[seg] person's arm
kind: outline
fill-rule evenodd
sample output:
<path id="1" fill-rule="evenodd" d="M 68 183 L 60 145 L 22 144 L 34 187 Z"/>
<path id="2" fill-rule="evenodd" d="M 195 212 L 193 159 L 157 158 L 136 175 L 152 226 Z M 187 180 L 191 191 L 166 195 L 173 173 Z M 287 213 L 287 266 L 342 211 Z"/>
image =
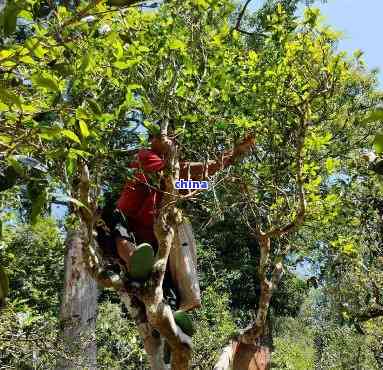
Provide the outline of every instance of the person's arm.
<path id="1" fill-rule="evenodd" d="M 206 163 L 200 162 L 180 162 L 180 179 L 188 179 L 190 174 L 190 179 L 195 180 L 199 180 L 204 179 L 205 172 L 207 176 L 211 176 L 220 170 L 234 163 L 236 159 L 237 159 L 248 151 L 255 143 L 254 137 L 250 135 L 245 138 L 241 143 L 235 146 L 234 150 L 230 150 L 223 153 L 221 157 L 215 160 L 211 160 Z"/>

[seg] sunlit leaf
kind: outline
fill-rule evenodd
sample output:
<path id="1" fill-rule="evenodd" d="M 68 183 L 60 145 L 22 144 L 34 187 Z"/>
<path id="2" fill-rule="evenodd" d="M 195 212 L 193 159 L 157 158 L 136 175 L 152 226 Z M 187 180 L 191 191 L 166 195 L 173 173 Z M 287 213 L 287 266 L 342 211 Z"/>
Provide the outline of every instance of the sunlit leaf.
<path id="1" fill-rule="evenodd" d="M 50 77 L 38 75 L 34 75 L 33 77 L 32 75 L 32 81 L 37 85 L 44 88 L 49 89 L 47 90 L 57 91 L 59 92 L 60 90 L 58 85 L 54 79 Z"/>
<path id="2" fill-rule="evenodd" d="M 22 98 L 19 96 L 8 90 L 4 89 L 0 89 L 0 101 L 1 101 L 8 105 L 17 105 L 20 109 L 22 105 Z"/>
<path id="3" fill-rule="evenodd" d="M 377 154 L 383 153 L 383 133 L 376 135 L 376 136 L 374 140 L 373 145 L 375 150 Z"/>
<path id="4" fill-rule="evenodd" d="M 65 136 L 71 140 L 79 144 L 81 144 L 81 142 L 78 136 L 72 131 L 67 129 L 64 129 L 59 132 L 64 136 Z"/>
<path id="5" fill-rule="evenodd" d="M 377 110 L 372 112 L 365 118 L 363 122 L 366 123 L 379 121 L 383 121 L 383 109 L 379 109 Z"/>
<path id="6" fill-rule="evenodd" d="M 21 57 L 19 60 L 24 63 L 29 64 L 34 64 L 36 63 L 33 58 L 29 55 L 28 55 Z"/>
<path id="7" fill-rule="evenodd" d="M 186 49 L 186 45 L 182 40 L 176 39 L 171 39 L 169 43 L 169 48 L 173 50 L 184 50 Z"/>
<path id="8" fill-rule="evenodd" d="M 117 61 L 114 63 L 113 64 L 116 68 L 121 69 L 126 69 L 131 67 L 135 65 L 138 61 L 134 59 L 133 60 L 119 61 Z"/>
<path id="9" fill-rule="evenodd" d="M 80 119 L 79 122 L 79 126 L 81 134 L 84 138 L 87 138 L 90 134 L 88 127 L 85 121 Z"/>

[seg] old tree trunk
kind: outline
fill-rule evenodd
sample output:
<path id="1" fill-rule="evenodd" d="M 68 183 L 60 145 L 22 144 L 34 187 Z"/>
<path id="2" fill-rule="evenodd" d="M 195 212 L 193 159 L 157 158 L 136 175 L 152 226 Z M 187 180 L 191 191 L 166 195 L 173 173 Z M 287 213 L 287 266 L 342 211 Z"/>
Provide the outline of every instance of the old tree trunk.
<path id="1" fill-rule="evenodd" d="M 306 210 L 306 203 L 304 189 L 304 183 L 302 171 L 304 158 L 304 145 L 308 124 L 303 112 L 300 121 L 300 126 L 296 138 L 296 192 L 298 200 L 296 215 L 290 222 L 281 227 L 277 226 L 266 232 L 263 232 L 259 224 L 252 226 L 248 224 L 252 236 L 257 239 L 260 251 L 260 257 L 258 265 L 258 275 L 261 287 L 261 290 L 256 311 L 256 320 L 245 329 L 240 331 L 228 346 L 224 348 L 220 357 L 213 370 L 266 370 L 270 368 L 271 362 L 271 348 L 270 337 L 271 331 L 269 327 L 267 318 L 270 302 L 272 297 L 273 291 L 277 286 L 283 274 L 283 267 L 282 262 L 277 262 L 273 264 L 270 262 L 271 250 L 271 242 L 273 238 L 279 238 L 287 235 L 295 230 L 303 223 Z M 289 253 L 289 246 L 278 256 L 280 260 Z M 246 190 L 246 196 L 250 196 Z"/>
<path id="2" fill-rule="evenodd" d="M 64 356 L 59 362 L 57 369 L 82 369 L 86 368 L 92 370 L 97 368 L 96 357 L 97 351 L 95 337 L 98 290 L 96 281 L 89 275 L 86 269 L 83 257 L 82 240 L 81 236 L 79 232 L 72 232 L 67 236 L 66 246 L 64 280 L 64 285 L 60 316 L 62 327 L 62 334 L 64 346 Z"/>
<path id="3" fill-rule="evenodd" d="M 97 253 L 93 237 L 93 229 L 98 217 L 96 197 L 90 192 L 90 174 L 86 163 L 81 163 L 79 169 L 79 186 L 76 192 L 77 197 L 85 207 L 80 207 L 77 211 L 81 221 L 81 233 L 75 232 L 68 237 L 68 250 L 66 258 L 64 295 L 62 305 L 61 317 L 63 324 L 63 335 L 66 346 L 66 352 L 76 354 L 73 359 L 63 358 L 58 369 L 96 368 L 96 349 L 94 339 L 94 332 L 97 302 L 97 282 L 103 286 L 114 288 L 120 296 L 121 300 L 127 307 L 141 335 L 152 369 L 157 370 L 169 369 L 164 360 L 164 342 L 168 344 L 171 354 L 170 365 L 172 370 L 189 370 L 191 358 L 191 338 L 176 325 L 171 308 L 164 302 L 162 285 L 169 256 L 174 241 L 176 226 L 182 220 L 176 206 L 176 193 L 174 182 L 178 175 L 179 167 L 174 144 L 167 137 L 166 126 L 161 128 L 163 145 L 166 149 L 166 167 L 161 188 L 164 192 L 160 206 L 160 211 L 155 223 L 154 229 L 159 245 L 152 275 L 144 285 L 140 285 L 115 275 L 111 278 L 105 278 L 103 258 Z"/>

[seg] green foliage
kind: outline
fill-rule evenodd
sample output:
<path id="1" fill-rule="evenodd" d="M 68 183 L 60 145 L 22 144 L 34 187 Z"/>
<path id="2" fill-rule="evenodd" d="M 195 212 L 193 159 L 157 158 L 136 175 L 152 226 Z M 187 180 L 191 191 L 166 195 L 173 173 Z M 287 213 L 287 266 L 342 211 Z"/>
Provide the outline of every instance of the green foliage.
<path id="1" fill-rule="evenodd" d="M 55 361 L 63 352 L 62 343 L 59 342 L 57 321 L 51 312 L 42 313 L 30 308 L 24 300 L 17 299 L 8 303 L 6 308 L 2 309 L 0 316 L 0 361 L 3 366 L 16 369 L 31 369 L 40 367 L 46 369 L 50 369 L 54 368 Z"/>
<path id="2" fill-rule="evenodd" d="M 51 314 L 57 315 L 59 310 L 59 302 L 60 292 L 62 288 L 63 274 L 64 246 L 57 225 L 51 219 L 40 219 L 35 226 L 20 226 L 13 228 L 8 227 L 4 237 L 4 242 L 5 246 L 1 251 L 2 262 L 8 272 L 10 283 L 10 295 L 9 297 L 11 301 L 22 301 L 31 309 L 35 310 L 41 314 L 51 312 Z"/>
<path id="3" fill-rule="evenodd" d="M 312 329 L 308 328 L 307 325 L 298 319 L 295 319 L 287 317 L 276 321 L 274 325 L 275 335 L 274 340 L 275 352 L 273 353 L 272 364 L 272 369 L 307 370 L 315 370 L 315 349 L 313 341 L 313 334 Z"/>
<path id="4" fill-rule="evenodd" d="M 98 349 L 97 358 L 98 364 L 101 368 L 134 370 L 139 369 L 147 369 L 148 365 L 144 354 L 142 342 L 139 336 L 136 328 L 134 324 L 121 310 L 121 305 L 106 301 L 99 305 L 97 324 L 97 343 Z"/>
<path id="5" fill-rule="evenodd" d="M 345 327 L 340 328 L 334 327 L 326 331 L 321 333 L 321 340 L 323 348 L 320 354 L 320 358 L 317 363 L 321 368 L 334 370 L 353 369 L 367 369 L 376 370 L 380 368 L 375 360 L 374 355 L 370 350 L 367 337 L 356 334 L 351 328 Z"/>
<path id="6" fill-rule="evenodd" d="M 35 367 L 51 368 L 60 353 L 63 353 L 62 344 L 59 340 L 59 329 L 57 320 L 59 309 L 59 298 L 62 287 L 63 273 L 63 245 L 57 226 L 53 220 L 47 219 L 40 219 L 34 226 L 26 225 L 13 226 L 9 224 L 5 224 L 0 259 L 1 265 L 5 266 L 9 279 L 10 290 L 9 297 L 6 307 L 0 313 L 0 362 L 17 369 Z"/>
<path id="7" fill-rule="evenodd" d="M 383 153 L 383 134 L 377 134 L 374 140 L 374 143 L 373 143 L 375 151 L 379 154 Z"/>
<path id="8" fill-rule="evenodd" d="M 202 298 L 202 308 L 194 313 L 196 333 L 193 337 L 194 352 L 193 353 L 193 364 L 203 369 L 212 368 L 222 349 L 227 343 L 231 335 L 235 332 L 236 328 L 229 306 L 229 299 L 227 294 L 223 293 L 219 286 L 213 285 L 208 287 L 203 291 Z"/>

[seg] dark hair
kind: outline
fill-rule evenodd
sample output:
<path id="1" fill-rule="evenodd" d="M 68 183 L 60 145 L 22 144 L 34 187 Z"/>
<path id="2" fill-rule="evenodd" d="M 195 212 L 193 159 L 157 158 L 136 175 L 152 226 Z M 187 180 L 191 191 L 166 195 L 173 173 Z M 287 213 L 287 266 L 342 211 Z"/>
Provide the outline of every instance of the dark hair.
<path id="1" fill-rule="evenodd" d="M 149 131 L 148 134 L 148 140 L 152 140 L 154 138 L 159 137 L 159 134 L 151 131 Z"/>
<path id="2" fill-rule="evenodd" d="M 148 130 L 148 139 L 150 140 L 154 138 L 159 138 L 161 135 L 159 128 L 158 130 Z"/>

